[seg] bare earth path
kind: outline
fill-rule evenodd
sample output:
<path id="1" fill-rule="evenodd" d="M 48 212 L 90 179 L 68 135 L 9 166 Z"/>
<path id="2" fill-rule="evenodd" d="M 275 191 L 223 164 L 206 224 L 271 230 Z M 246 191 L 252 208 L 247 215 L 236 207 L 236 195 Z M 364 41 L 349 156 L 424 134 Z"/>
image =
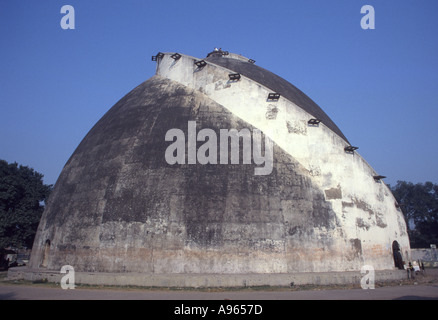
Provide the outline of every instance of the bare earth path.
<path id="1" fill-rule="evenodd" d="M 415 280 L 406 280 L 396 283 L 377 285 L 375 289 L 364 290 L 357 286 L 332 288 L 328 287 L 304 288 L 265 288 L 237 290 L 233 289 L 197 290 L 193 289 L 187 290 L 156 289 L 140 288 L 84 287 L 79 286 L 73 290 L 62 290 L 59 285 L 51 284 L 35 284 L 23 282 L 9 282 L 4 279 L 0 282 L 0 300 L 310 300 L 385 300 L 396 299 L 425 300 L 438 300 L 438 269 L 428 269 L 426 276 L 418 275 Z"/>
<path id="2" fill-rule="evenodd" d="M 377 288 L 373 290 L 351 289 L 336 289 L 293 291 L 232 291 L 214 292 L 194 291 L 150 290 L 94 289 L 87 289 L 77 288 L 73 290 L 64 290 L 60 288 L 44 287 L 45 286 L 12 285 L 0 284 L 0 299 L 5 300 L 228 300 L 305 300 L 309 299 L 314 300 L 377 300 L 400 299 L 411 299 L 415 300 L 428 299 L 438 300 L 438 284 L 426 284 L 392 286 Z"/>

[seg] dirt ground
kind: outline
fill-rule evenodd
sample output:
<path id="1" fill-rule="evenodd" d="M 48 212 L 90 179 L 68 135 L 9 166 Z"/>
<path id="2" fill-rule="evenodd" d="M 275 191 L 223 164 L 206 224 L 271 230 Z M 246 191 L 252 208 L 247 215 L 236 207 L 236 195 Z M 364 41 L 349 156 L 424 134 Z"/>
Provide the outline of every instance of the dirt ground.
<path id="1" fill-rule="evenodd" d="M 305 299 L 326 300 L 379 300 L 400 299 L 421 300 L 438 299 L 438 269 L 427 269 L 425 274 L 417 274 L 415 278 L 375 284 L 375 290 L 362 290 L 359 284 L 349 285 L 315 286 L 311 285 L 287 287 L 271 287 L 267 286 L 259 287 L 231 288 L 199 288 L 195 289 L 179 288 L 154 288 L 132 287 L 99 286 L 77 285 L 75 290 L 62 290 L 58 284 L 26 281 L 10 281 L 6 279 L 6 273 L 0 273 L 0 300 L 123 300 L 248 300 L 301 300 Z"/>

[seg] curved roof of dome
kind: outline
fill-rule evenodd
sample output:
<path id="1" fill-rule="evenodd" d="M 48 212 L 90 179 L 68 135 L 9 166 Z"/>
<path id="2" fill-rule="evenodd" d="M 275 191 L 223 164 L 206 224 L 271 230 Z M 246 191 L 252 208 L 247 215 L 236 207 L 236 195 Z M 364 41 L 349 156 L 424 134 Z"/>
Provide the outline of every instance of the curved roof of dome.
<path id="1" fill-rule="evenodd" d="M 323 110 L 311 99 L 299 89 L 281 77 L 261 67 L 249 62 L 234 58 L 221 54 L 214 54 L 210 53 L 205 60 L 209 62 L 223 67 L 233 71 L 261 84 L 277 93 L 279 93 L 285 98 L 291 101 L 313 116 L 318 119 L 339 136 L 349 143 L 348 140 L 337 126 Z"/>

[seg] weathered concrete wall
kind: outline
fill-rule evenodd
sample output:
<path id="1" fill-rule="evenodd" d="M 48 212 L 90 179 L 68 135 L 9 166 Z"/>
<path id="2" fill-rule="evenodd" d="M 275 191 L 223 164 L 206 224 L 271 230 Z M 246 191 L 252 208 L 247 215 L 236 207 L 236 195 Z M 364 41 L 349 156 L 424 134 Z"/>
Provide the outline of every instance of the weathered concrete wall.
<path id="1" fill-rule="evenodd" d="M 357 152 L 350 154 L 343 152 L 348 141 L 333 131 L 333 125 L 308 126 L 307 121 L 314 116 L 282 96 L 279 101 L 267 101 L 267 96 L 272 90 L 253 80 L 243 77 L 238 81 L 228 81 L 228 74 L 233 71 L 209 62 L 203 69 L 194 65 L 195 58 L 183 55 L 176 61 L 166 54 L 158 62 L 156 75 L 133 90 L 110 109 L 85 137 L 65 166 L 55 186 L 39 226 L 30 262 L 31 268 L 57 270 L 63 265 L 72 265 L 77 272 L 87 272 L 163 274 L 289 274 L 309 272 L 358 271 L 365 264 L 371 265 L 377 270 L 394 269 L 392 242 L 397 241 L 406 260 L 409 253 L 409 243 L 402 213 L 395 207 L 395 200 L 386 185 L 373 179 L 374 171 Z M 208 128 L 220 135 L 220 129 L 260 129 L 274 141 L 274 160 L 272 174 L 264 176 L 254 176 L 255 164 L 216 165 L 186 164 L 169 165 L 164 158 L 166 149 L 171 143 L 164 140 L 167 130 L 178 128 L 188 135 L 188 121 L 196 121 L 197 129 Z"/>
<path id="2" fill-rule="evenodd" d="M 420 248 L 418 249 L 411 249 L 411 255 L 412 261 L 416 261 L 420 260 L 420 261 L 424 262 L 425 266 L 428 267 L 438 267 L 438 253 L 436 248 Z"/>
<path id="3" fill-rule="evenodd" d="M 360 271 L 349 271 L 345 272 L 318 272 L 302 273 L 238 274 L 160 274 L 130 273 L 113 273 L 101 272 L 97 273 L 85 272 L 75 272 L 75 284 L 107 285 L 126 286 L 153 287 L 193 287 L 198 288 L 221 287 L 244 287 L 267 286 L 278 286 L 285 287 L 314 284 L 315 285 L 338 285 L 353 284 L 360 285 L 361 278 L 364 276 Z M 39 281 L 43 280 L 52 283 L 60 283 L 62 278 L 66 274 L 60 274 L 59 272 L 40 269 L 34 270 L 20 267 L 18 268 L 11 268 L 8 274 L 8 280 L 21 279 L 32 281 Z M 378 283 L 399 280 L 407 278 L 405 270 L 379 270 L 375 272 L 375 282 Z"/>

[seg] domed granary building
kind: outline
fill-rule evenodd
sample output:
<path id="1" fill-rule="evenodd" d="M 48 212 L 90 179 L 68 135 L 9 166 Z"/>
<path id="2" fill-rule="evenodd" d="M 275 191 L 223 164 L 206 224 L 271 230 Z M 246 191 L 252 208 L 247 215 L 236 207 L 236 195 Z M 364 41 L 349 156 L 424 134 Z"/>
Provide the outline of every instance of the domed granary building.
<path id="1" fill-rule="evenodd" d="M 290 283 L 359 281 L 361 268 L 367 264 L 384 278 L 399 277 L 396 261 L 409 259 L 410 248 L 405 221 L 396 201 L 380 175 L 362 157 L 337 126 L 317 104 L 289 82 L 257 65 L 254 60 L 217 49 L 202 60 L 179 53 L 159 53 L 151 58 L 156 62 L 156 74 L 131 91 L 111 108 L 88 133 L 65 165 L 48 202 L 37 232 L 27 274 L 59 274 L 61 267 L 68 264 L 75 268 L 77 283 L 134 284 L 152 286 L 201 286 L 286 285 Z"/>

